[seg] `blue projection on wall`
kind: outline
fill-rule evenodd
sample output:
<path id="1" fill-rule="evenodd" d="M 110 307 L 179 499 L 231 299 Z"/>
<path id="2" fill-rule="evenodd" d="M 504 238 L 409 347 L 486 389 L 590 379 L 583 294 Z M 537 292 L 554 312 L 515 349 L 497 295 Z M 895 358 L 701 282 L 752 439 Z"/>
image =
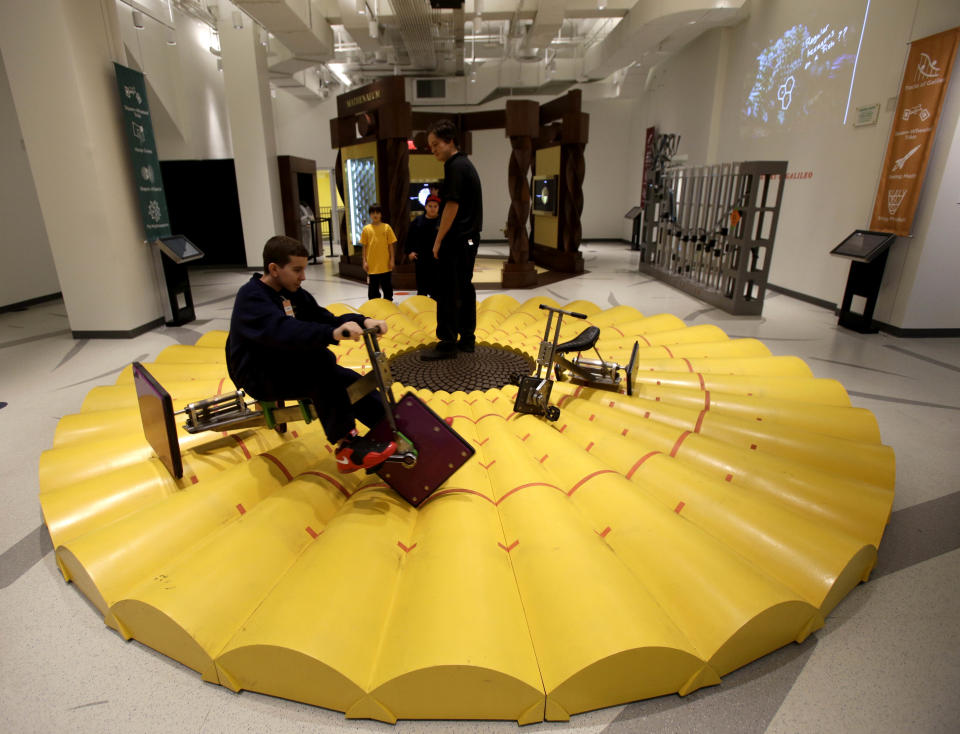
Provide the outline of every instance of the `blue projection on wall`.
<path id="1" fill-rule="evenodd" d="M 838 105 L 842 109 L 847 84 L 854 68 L 858 43 L 856 31 L 848 25 L 827 23 L 811 28 L 800 22 L 793 26 L 759 53 L 754 77 L 742 111 L 751 137 L 762 137 L 770 134 L 772 129 L 787 129 L 821 107 Z"/>

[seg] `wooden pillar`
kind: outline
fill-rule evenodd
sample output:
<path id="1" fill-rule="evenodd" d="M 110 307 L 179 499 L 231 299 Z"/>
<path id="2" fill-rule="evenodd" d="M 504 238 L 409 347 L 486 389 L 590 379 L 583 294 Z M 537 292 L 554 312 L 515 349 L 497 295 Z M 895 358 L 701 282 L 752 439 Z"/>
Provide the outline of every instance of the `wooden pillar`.
<path id="1" fill-rule="evenodd" d="M 583 258 L 579 251 L 582 235 L 581 216 L 583 209 L 583 183 L 585 172 L 584 151 L 588 136 L 589 114 L 577 112 L 563 115 L 561 130 L 561 171 L 559 181 L 560 218 L 558 237 L 558 249 L 562 254 L 566 272 L 583 272 Z"/>
<path id="2" fill-rule="evenodd" d="M 527 224 L 530 212 L 531 193 L 529 183 L 529 176 L 533 153 L 533 139 L 539 135 L 539 103 L 526 100 L 508 100 L 506 104 L 505 133 L 510 139 L 512 150 L 508 168 L 508 185 L 511 201 L 508 213 L 506 231 L 509 247 L 509 258 L 502 268 L 501 285 L 505 288 L 528 287 L 537 283 L 536 269 L 529 258 L 530 246 Z"/>

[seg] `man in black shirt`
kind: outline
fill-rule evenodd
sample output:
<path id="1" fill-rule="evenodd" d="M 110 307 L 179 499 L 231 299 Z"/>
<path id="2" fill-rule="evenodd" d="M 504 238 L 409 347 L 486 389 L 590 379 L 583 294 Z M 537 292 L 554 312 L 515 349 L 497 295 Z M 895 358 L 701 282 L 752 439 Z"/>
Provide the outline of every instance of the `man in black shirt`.
<path id="1" fill-rule="evenodd" d="M 437 262 L 437 347 L 423 354 L 422 359 L 431 360 L 453 358 L 458 351 L 475 352 L 476 294 L 472 281 L 473 271 L 482 225 L 482 193 L 480 180 L 475 168 L 467 156 L 459 151 L 457 129 L 450 120 L 440 120 L 429 127 L 428 143 L 435 157 L 444 163 L 444 180 L 440 194 L 443 206 L 433 252 Z"/>
<path id="2" fill-rule="evenodd" d="M 379 393 L 373 391 L 352 406 L 346 388 L 361 376 L 337 364 L 335 356 L 327 347 L 343 339 L 360 340 L 364 328 L 377 328 L 382 335 L 386 333 L 387 323 L 357 314 L 347 314 L 338 317 L 318 305 L 312 295 L 299 286 L 304 281 L 308 253 L 301 243 L 289 237 L 277 236 L 269 239 L 264 248 L 264 273 L 255 275 L 240 288 L 235 301 L 226 348 L 226 360 L 229 375 L 234 384 L 259 400 L 293 400 L 310 397 L 329 442 L 340 444 L 336 451 L 338 469 L 343 473 L 376 466 L 396 451 L 396 443 L 375 441 L 358 435 L 355 428 L 355 419 L 372 428 L 385 417 Z"/>

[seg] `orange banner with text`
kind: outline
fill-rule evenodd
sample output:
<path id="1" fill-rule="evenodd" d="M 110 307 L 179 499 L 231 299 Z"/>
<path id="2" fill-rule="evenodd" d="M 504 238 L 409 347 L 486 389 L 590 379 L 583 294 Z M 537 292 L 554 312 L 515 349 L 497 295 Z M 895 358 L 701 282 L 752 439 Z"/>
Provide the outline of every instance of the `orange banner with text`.
<path id="1" fill-rule="evenodd" d="M 910 233 L 943 102 L 945 98 L 954 60 L 960 40 L 960 27 L 915 41 L 911 44 L 871 220 L 870 229 L 905 236 Z"/>

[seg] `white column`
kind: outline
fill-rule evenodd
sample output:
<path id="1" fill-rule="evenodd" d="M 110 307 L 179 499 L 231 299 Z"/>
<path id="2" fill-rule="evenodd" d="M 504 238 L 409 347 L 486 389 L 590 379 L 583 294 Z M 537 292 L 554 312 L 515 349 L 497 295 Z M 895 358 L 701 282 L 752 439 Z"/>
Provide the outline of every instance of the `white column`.
<path id="1" fill-rule="evenodd" d="M 71 329 L 75 332 L 107 332 L 123 334 L 157 322 L 162 314 L 149 251 L 146 244 L 123 132 L 113 62 L 120 61 L 112 2 L 105 4 L 98 0 L 5 0 L 0 3 L 0 45 Z M 8 262 L 4 267 L 17 268 L 17 262 Z"/>
<path id="2" fill-rule="evenodd" d="M 253 267 L 261 266 L 263 246 L 267 239 L 283 232 L 283 224 L 276 142 L 266 60 L 266 49 L 260 44 L 255 24 L 245 16 L 242 29 L 233 28 L 232 13 L 222 9 L 219 30 L 227 106 L 235 166 L 247 265 Z"/>

